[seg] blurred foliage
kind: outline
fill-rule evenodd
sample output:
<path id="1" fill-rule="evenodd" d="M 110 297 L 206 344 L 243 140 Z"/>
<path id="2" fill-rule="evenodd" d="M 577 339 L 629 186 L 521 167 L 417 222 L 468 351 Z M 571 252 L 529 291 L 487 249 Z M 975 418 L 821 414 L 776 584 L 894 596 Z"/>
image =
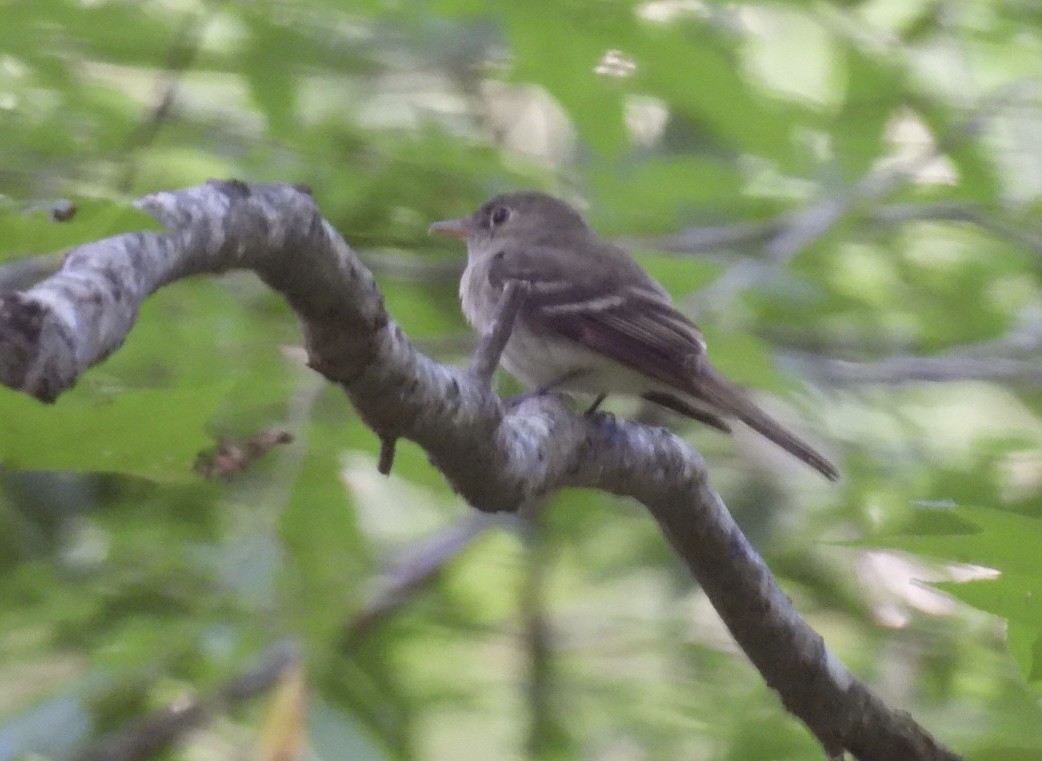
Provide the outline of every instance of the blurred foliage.
<path id="1" fill-rule="evenodd" d="M 54 203 L 47 209 L 17 210 L 0 208 L 0 227 L 4 232 L 4 238 L 0 245 L 0 260 L 47 251 L 60 251 L 87 242 L 129 231 L 158 230 L 159 226 L 148 216 L 122 203 L 89 197 L 78 204 L 63 200 Z M 45 210 L 52 224 L 48 224 L 43 218 Z"/>
<path id="2" fill-rule="evenodd" d="M 429 221 L 465 213 L 496 191 L 534 185 L 582 203 L 596 229 L 621 237 L 705 328 L 717 363 L 784 416 L 819 431 L 845 472 L 833 488 L 759 441 L 689 429 L 730 506 L 801 609 L 845 663 L 969 759 L 1042 759 L 1042 561 L 1042 395 L 1029 365 L 1042 359 L 1039 98 L 1042 10 L 1030 0 L 977 3 L 928 0 L 548 2 L 271 0 L 267 2 L 10 0 L 0 6 L 0 287 L 45 275 L 58 253 L 86 240 L 153 226 L 129 205 L 134 196 L 218 177 L 302 182 L 375 271 L 393 314 L 426 349 L 459 363 L 471 342 L 454 299 L 461 252 L 424 234 Z M 819 759 L 820 751 L 735 650 L 712 611 L 639 507 L 598 493 L 557 495 L 537 522 L 504 518 L 475 528 L 420 450 L 403 442 L 392 478 L 376 475 L 377 442 L 338 393 L 301 366 L 291 312 L 250 276 L 182 281 L 150 298 L 125 346 L 52 407 L 0 390 L 0 761 L 28 756 L 67 759 L 149 712 L 219 690 L 275 641 L 298 641 L 305 655 L 310 702 L 283 678 L 268 706 L 254 700 L 176 742 L 167 758 L 230 758 L 307 741 L 314 758 Z M 277 425 L 296 437 L 231 482 L 205 483 L 191 472 L 192 458 L 218 435 L 243 436 Z M 947 359 L 937 384 L 902 376 L 839 383 L 834 361 Z M 670 253 L 669 234 L 718 227 L 735 233 L 707 254 Z M 960 360 L 987 360 L 993 374 L 959 373 Z"/>

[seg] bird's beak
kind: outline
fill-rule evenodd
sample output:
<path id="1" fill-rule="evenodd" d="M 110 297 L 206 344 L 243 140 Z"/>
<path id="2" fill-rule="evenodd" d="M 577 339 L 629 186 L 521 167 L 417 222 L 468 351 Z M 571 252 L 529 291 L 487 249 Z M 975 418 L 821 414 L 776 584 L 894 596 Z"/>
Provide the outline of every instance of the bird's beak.
<path id="1" fill-rule="evenodd" d="M 431 224 L 428 230 L 428 234 L 439 234 L 464 239 L 468 237 L 471 231 L 470 221 L 466 218 L 460 219 L 438 221 Z"/>

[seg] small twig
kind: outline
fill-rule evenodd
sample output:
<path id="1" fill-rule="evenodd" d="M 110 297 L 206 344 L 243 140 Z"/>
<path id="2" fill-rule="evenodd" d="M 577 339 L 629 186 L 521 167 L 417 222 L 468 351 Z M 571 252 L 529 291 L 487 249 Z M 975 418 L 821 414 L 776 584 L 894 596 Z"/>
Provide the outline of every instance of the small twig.
<path id="1" fill-rule="evenodd" d="M 900 224 L 912 221 L 926 221 L 931 220 L 965 222 L 1012 241 L 1016 244 L 1037 254 L 1042 255 L 1042 236 L 1029 230 L 1023 229 L 1001 217 L 990 213 L 978 206 L 961 202 L 937 202 L 925 204 L 897 204 L 879 207 L 871 212 L 870 220 L 882 224 Z"/>
<path id="2" fill-rule="evenodd" d="M 834 358 L 837 354 L 848 353 L 866 354 L 864 348 L 849 348 L 837 352 L 835 347 L 818 346 L 808 350 L 805 344 L 797 349 L 791 341 L 787 353 L 806 365 L 808 374 L 815 376 L 820 382 L 835 385 L 851 385 L 870 384 L 893 385 L 911 383 L 977 380 L 1031 387 L 1042 385 L 1042 316 L 1036 309 L 1026 309 L 1015 326 L 1003 336 L 988 340 L 954 346 L 942 352 L 926 356 L 907 353 L 896 353 L 870 360 L 847 360 Z"/>
<path id="3" fill-rule="evenodd" d="M 155 101 L 144 118 L 127 137 L 118 155 L 125 162 L 118 187 L 127 192 L 133 185 L 137 170 L 133 157 L 139 149 L 146 147 L 154 141 L 164 123 L 168 120 L 179 91 L 182 77 L 195 60 L 198 54 L 208 19 L 199 18 L 196 13 L 186 15 L 175 35 L 174 42 L 167 54 L 165 65 L 165 78 L 157 88 Z"/>
<path id="4" fill-rule="evenodd" d="M 551 627 L 547 611 L 548 567 L 551 561 L 544 515 L 545 500 L 527 502 L 519 511 L 525 548 L 525 568 L 520 597 L 524 645 L 527 658 L 526 694 L 528 717 L 527 747 L 529 758 L 544 758 L 552 748 L 557 747 L 564 728 L 561 718 L 562 712 L 555 709 L 554 658 Z"/>
<path id="5" fill-rule="evenodd" d="M 244 439 L 224 437 L 219 438 L 216 446 L 199 454 L 194 467 L 195 472 L 206 478 L 217 478 L 230 479 L 249 468 L 268 452 L 277 446 L 293 442 L 293 435 L 287 431 L 280 429 L 270 429 L 260 431 Z"/>
<path id="6" fill-rule="evenodd" d="M 949 382 L 965 380 L 979 380 L 1029 386 L 1042 386 L 1042 364 L 1037 360 L 1022 360 L 996 357 L 988 358 L 960 356 L 894 356 L 871 362 L 858 362 L 830 359 L 809 359 L 810 372 L 822 382 L 837 385 L 880 384 L 897 384 L 931 382 Z"/>
<path id="7" fill-rule="evenodd" d="M 391 436 L 380 436 L 380 450 L 378 464 L 378 472 L 382 475 L 386 476 L 390 474 L 392 469 L 396 453 L 396 447 L 397 437 Z"/>
<path id="8" fill-rule="evenodd" d="M 742 260 L 731 267 L 701 292 L 700 297 L 716 304 L 718 309 L 728 305 L 744 290 L 762 281 L 786 265 L 800 252 L 826 235 L 861 204 L 877 201 L 899 188 L 908 178 L 938 155 L 934 149 L 901 166 L 871 172 L 848 189 L 826 196 L 803 208 L 789 212 L 778 219 L 785 219 L 775 236 L 766 243 L 762 258 Z"/>
<path id="9" fill-rule="evenodd" d="M 1024 248 L 1042 256 L 1042 235 L 1019 227 L 1000 217 L 988 214 L 979 209 L 971 208 L 966 210 L 965 221 L 976 225 L 996 235 L 1003 237 Z"/>
<path id="10" fill-rule="evenodd" d="M 916 221 L 974 221 L 974 207 L 967 203 L 955 201 L 941 201 L 930 203 L 903 203 L 886 205 L 873 209 L 868 216 L 873 223 L 896 225 Z"/>
<path id="11" fill-rule="evenodd" d="M 916 221 L 951 221 L 972 224 L 1009 240 L 1042 256 L 1042 235 L 1023 229 L 1012 223 L 975 205 L 956 201 L 941 201 L 921 204 L 905 203 L 884 205 L 868 210 L 864 219 L 869 223 L 881 225 L 898 225 Z M 793 219 L 793 213 L 788 211 L 761 222 L 742 222 L 724 226 L 691 227 L 673 235 L 623 241 L 630 244 L 648 246 L 661 250 L 682 254 L 707 253 L 732 248 L 749 248 L 760 245 L 779 234 Z M 754 259 L 763 258 L 750 253 Z"/>
<path id="12" fill-rule="evenodd" d="M 731 248 L 760 245 L 777 235 L 787 222 L 791 212 L 786 212 L 763 221 L 740 222 L 730 225 L 722 225 L 686 228 L 677 233 L 645 239 L 621 239 L 617 241 L 621 246 L 630 247 L 637 245 L 649 246 L 665 251 L 680 253 L 705 253 Z"/>
<path id="13" fill-rule="evenodd" d="M 498 364 L 503 351 L 510 337 L 516 317 L 528 292 L 528 283 L 518 280 L 510 280 L 504 286 L 491 327 L 482 338 L 472 357 L 468 372 L 473 377 L 487 384 L 491 383 L 492 376 Z"/>

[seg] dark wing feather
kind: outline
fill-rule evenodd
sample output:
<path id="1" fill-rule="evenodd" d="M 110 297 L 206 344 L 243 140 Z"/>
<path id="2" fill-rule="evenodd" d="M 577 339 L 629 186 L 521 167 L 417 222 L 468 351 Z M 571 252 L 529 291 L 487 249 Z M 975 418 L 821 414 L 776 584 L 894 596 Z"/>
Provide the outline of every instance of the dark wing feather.
<path id="1" fill-rule="evenodd" d="M 581 281 L 551 267 L 531 267 L 525 255 L 496 256 L 490 268 L 490 282 L 498 287 L 511 278 L 529 283 L 529 291 L 520 312 L 530 328 L 565 337 L 688 393 L 694 393 L 693 380 L 704 354 L 704 341 L 697 327 L 673 307 L 664 291 L 630 260 L 605 259 L 596 263 Z M 619 288 L 620 281 L 630 284 Z M 617 272 L 623 265 L 627 272 Z"/>
<path id="2" fill-rule="evenodd" d="M 520 311 L 527 324 L 534 329 L 561 335 L 686 393 L 727 415 L 731 414 L 834 481 L 840 476 L 837 469 L 824 457 L 760 409 L 744 391 L 722 376 L 705 359 L 705 342 L 696 326 L 673 307 L 663 289 L 617 248 L 607 245 L 579 247 L 573 250 L 584 268 L 582 278 L 575 275 L 575 261 L 567 265 L 548 251 L 540 248 L 496 253 L 489 269 L 490 282 L 499 288 L 509 279 L 525 280 L 530 288 Z M 654 401 L 686 414 L 690 413 L 673 404 L 670 394 L 658 394 Z M 727 424 L 711 413 L 709 424 L 727 430 Z"/>
<path id="3" fill-rule="evenodd" d="M 642 394 L 643 399 L 714 428 L 724 433 L 733 433 L 730 425 L 716 414 L 698 408 L 681 398 L 665 392 L 651 391 Z"/>

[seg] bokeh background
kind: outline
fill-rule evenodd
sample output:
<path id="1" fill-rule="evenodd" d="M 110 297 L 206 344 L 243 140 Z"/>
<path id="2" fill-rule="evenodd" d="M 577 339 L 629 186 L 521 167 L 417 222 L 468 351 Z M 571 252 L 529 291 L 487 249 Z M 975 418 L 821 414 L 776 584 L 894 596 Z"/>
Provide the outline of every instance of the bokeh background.
<path id="1" fill-rule="evenodd" d="M 393 315 L 425 352 L 461 364 L 473 342 L 455 302 L 461 248 L 424 234 L 431 220 L 464 214 L 496 191 L 535 186 L 580 204 L 597 230 L 626 244 L 705 330 L 715 363 L 837 459 L 845 478 L 835 487 L 751 435 L 723 436 L 613 400 L 611 410 L 672 425 L 707 457 L 713 481 L 799 608 L 856 674 L 969 759 L 1042 759 L 1042 612 L 1042 372 L 1040 76 L 1042 8 L 1035 0 L 601 1 L 360 0 L 230 1 L 6 0 L 0 17 L 0 287 L 24 287 L 55 268 L 65 247 L 147 224 L 128 204 L 140 194 L 226 178 L 307 183 L 321 209 L 373 269 Z M 376 474 L 378 443 L 337 391 L 303 366 L 293 314 L 251 276 L 236 274 L 177 283 L 149 300 L 125 346 L 50 408 L 0 389 L 0 759 L 593 759 L 818 760 L 821 751 L 737 651 L 712 610 L 638 505 L 596 493 L 567 491 L 521 517 L 482 518 L 458 500 L 416 447 L 403 442 L 392 477 Z M 230 478 L 203 478 L 192 463 L 220 437 L 238 439 L 281 428 L 295 437 Z"/>

